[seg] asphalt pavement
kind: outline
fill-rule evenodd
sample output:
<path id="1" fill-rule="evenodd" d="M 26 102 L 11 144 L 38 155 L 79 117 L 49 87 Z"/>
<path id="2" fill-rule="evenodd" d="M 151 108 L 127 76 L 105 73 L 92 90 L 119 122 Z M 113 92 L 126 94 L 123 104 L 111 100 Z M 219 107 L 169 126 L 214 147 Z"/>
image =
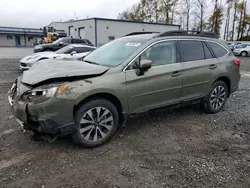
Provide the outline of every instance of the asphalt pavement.
<path id="1" fill-rule="evenodd" d="M 15 78 L 21 75 L 17 59 L 0 59 L 0 187 L 7 188 L 19 187 L 24 188 L 34 188 L 92 187 L 96 188 L 113 187 L 227 187 L 250 187 L 250 83 L 250 58 L 242 58 L 241 72 L 242 76 L 239 89 L 229 98 L 223 110 L 217 114 L 205 114 L 199 105 L 189 106 L 174 110 L 151 114 L 129 121 L 126 126 L 121 128 L 111 141 L 100 147 L 93 149 L 85 149 L 75 146 L 70 137 L 62 138 L 51 144 L 44 141 L 35 142 L 31 139 L 32 133 L 23 131 L 12 115 L 7 100 L 7 92 Z"/>
<path id="2" fill-rule="evenodd" d="M 0 47 L 0 59 L 4 58 L 9 59 L 15 59 L 19 58 L 20 59 L 24 57 L 25 56 L 29 55 L 33 53 L 33 48 L 29 48 L 19 47 L 21 48 L 15 47 L 17 48 L 11 47 Z"/>

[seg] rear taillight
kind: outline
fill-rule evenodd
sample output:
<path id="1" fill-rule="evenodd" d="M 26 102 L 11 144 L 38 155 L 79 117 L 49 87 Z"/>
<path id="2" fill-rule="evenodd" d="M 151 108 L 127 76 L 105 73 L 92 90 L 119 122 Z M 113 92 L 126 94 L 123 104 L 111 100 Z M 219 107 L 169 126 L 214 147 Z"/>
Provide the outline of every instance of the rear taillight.
<path id="1" fill-rule="evenodd" d="M 235 65 L 239 67 L 240 67 L 240 59 L 235 59 L 234 62 Z"/>

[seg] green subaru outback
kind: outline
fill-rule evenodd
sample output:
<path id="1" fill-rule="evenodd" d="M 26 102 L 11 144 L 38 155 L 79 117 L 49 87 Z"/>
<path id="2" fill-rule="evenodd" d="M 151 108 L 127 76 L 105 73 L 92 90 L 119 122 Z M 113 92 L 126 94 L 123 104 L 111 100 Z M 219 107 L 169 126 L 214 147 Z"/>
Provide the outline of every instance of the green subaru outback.
<path id="1" fill-rule="evenodd" d="M 31 130 L 37 134 L 44 134 L 52 136 L 65 135 L 72 135 L 73 139 L 78 145 L 86 147 L 96 147 L 110 139 L 120 125 L 125 123 L 130 116 L 163 107 L 184 104 L 188 102 L 198 101 L 202 103 L 206 112 L 211 113 L 217 113 L 222 109 L 227 99 L 238 87 L 240 79 L 240 62 L 233 54 L 227 45 L 212 33 L 202 32 L 198 34 L 190 34 L 184 31 L 170 31 L 165 33 L 137 34 L 120 38 L 105 45 L 92 52 L 81 61 L 69 61 L 45 60 L 38 63 L 16 80 L 9 92 L 8 98 L 14 115 L 20 124 L 27 130 Z"/>

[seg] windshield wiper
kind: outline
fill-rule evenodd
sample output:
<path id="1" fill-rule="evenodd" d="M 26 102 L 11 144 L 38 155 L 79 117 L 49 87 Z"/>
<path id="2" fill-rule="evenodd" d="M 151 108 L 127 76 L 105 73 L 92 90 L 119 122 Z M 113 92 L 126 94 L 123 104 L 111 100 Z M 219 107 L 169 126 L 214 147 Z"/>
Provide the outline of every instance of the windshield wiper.
<path id="1" fill-rule="evenodd" d="M 98 63 L 86 60 L 83 61 L 91 64 L 100 65 Z"/>

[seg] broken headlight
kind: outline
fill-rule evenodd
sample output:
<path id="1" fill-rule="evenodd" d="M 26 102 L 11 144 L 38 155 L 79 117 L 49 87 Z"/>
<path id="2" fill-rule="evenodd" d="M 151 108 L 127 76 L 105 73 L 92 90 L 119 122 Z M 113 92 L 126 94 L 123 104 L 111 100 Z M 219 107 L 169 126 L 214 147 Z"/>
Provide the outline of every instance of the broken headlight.
<path id="1" fill-rule="evenodd" d="M 65 85 L 43 89 L 44 88 L 30 90 L 23 94 L 22 99 L 24 101 L 36 103 L 41 103 L 47 100 L 52 97 L 57 96 L 64 90 L 68 87 L 68 84 L 63 84 Z"/>

